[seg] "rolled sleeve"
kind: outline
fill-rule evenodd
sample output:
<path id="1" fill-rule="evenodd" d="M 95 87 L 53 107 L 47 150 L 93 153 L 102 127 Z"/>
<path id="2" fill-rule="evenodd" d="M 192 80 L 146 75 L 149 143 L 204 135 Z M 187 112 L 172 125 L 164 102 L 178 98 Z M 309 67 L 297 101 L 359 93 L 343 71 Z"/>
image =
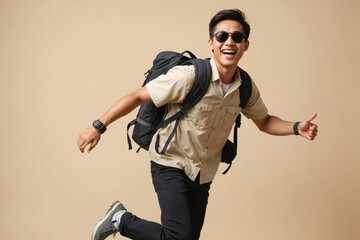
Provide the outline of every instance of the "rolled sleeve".
<path id="1" fill-rule="evenodd" d="M 168 103 L 177 103 L 182 102 L 185 97 L 189 91 L 193 83 L 195 75 L 194 66 L 176 66 L 168 71 L 167 74 L 161 75 L 157 78 L 151 81 L 145 85 L 154 104 L 158 107 L 162 106 Z"/>
<path id="2" fill-rule="evenodd" d="M 268 112 L 268 110 L 263 101 L 260 95 L 260 93 L 254 81 L 252 79 L 252 93 L 248 103 L 246 106 L 242 111 L 242 112 L 247 118 L 254 119 L 254 120 L 261 119 L 267 116 Z"/>

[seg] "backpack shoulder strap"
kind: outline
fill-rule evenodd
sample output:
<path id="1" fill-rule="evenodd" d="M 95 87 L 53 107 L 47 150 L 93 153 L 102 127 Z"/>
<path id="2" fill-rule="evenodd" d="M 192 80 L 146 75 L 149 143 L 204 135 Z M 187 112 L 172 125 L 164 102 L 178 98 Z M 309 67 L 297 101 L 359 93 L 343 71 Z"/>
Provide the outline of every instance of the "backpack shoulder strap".
<path id="1" fill-rule="evenodd" d="M 185 112 L 191 108 L 198 103 L 205 94 L 209 86 L 212 72 L 211 67 L 209 60 L 197 59 L 193 59 L 188 62 L 192 64 L 193 64 L 195 69 L 195 79 L 193 85 L 183 102 L 181 112 Z"/>
<path id="2" fill-rule="evenodd" d="M 209 86 L 210 82 L 211 74 L 212 74 L 210 62 L 208 60 L 196 59 L 192 59 L 184 64 L 189 65 L 191 64 L 194 65 L 195 71 L 195 75 L 194 82 L 189 92 L 183 101 L 182 106 L 179 112 L 161 122 L 156 128 L 156 130 L 167 125 L 168 124 L 173 121 L 176 120 L 175 126 L 169 136 L 161 151 L 158 150 L 159 144 L 159 135 L 157 135 L 155 146 L 156 151 L 160 154 L 164 154 L 171 140 L 175 134 L 180 118 L 191 108 L 198 103 L 205 94 Z"/>
<path id="3" fill-rule="evenodd" d="M 241 86 L 239 88 L 240 102 L 240 106 L 243 110 L 245 108 L 251 96 L 252 92 L 252 83 L 251 78 L 247 72 L 240 68 L 239 67 L 240 75 L 242 82 Z M 236 119 L 234 128 L 233 133 L 233 141 L 235 152 L 235 157 L 237 154 L 237 140 L 238 136 L 237 129 L 240 128 L 241 124 L 241 115 L 240 113 Z M 229 166 L 223 173 L 223 175 L 227 173 L 231 166 L 231 161 L 229 165 Z"/>
<path id="4" fill-rule="evenodd" d="M 240 106 L 243 110 L 247 104 L 250 98 L 252 91 L 252 85 L 251 78 L 248 73 L 244 70 L 240 68 L 239 67 L 240 72 L 241 80 L 242 78 L 242 83 L 240 87 Z"/>
<path id="5" fill-rule="evenodd" d="M 240 102 L 240 106 L 243 110 L 245 108 L 251 96 L 252 92 L 252 83 L 250 75 L 244 70 L 240 68 L 239 68 L 241 80 L 242 80 L 241 86 L 239 88 Z M 238 129 L 241 125 L 241 116 L 240 113 L 236 120 L 236 126 Z"/>

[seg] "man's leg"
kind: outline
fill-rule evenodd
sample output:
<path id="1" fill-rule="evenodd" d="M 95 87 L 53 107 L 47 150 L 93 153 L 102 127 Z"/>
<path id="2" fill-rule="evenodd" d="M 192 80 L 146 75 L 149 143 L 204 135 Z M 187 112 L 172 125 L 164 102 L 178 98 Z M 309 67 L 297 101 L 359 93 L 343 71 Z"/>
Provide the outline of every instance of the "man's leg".
<path id="1" fill-rule="evenodd" d="M 200 185 L 199 184 L 199 176 L 192 185 L 190 197 L 190 209 L 191 213 L 192 231 L 192 240 L 196 240 L 200 238 L 200 233 L 203 226 L 206 212 L 206 208 L 208 203 L 209 192 L 211 183 L 207 183 Z"/>
<path id="2" fill-rule="evenodd" d="M 161 211 L 161 219 L 162 225 L 141 219 L 135 216 L 130 213 L 126 213 L 122 216 L 120 226 L 120 233 L 124 236 L 138 240 L 156 240 L 168 239 L 185 240 L 190 240 L 192 232 L 191 211 L 189 202 L 191 186 L 194 182 L 189 179 L 182 170 L 164 166 L 151 162 L 151 169 L 154 187 L 157 193 Z"/>

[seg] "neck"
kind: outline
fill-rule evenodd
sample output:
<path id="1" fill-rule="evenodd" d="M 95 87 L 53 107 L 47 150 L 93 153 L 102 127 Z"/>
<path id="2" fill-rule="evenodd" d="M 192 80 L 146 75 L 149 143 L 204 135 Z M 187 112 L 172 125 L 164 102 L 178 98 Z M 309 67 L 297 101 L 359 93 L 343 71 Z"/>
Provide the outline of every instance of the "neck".
<path id="1" fill-rule="evenodd" d="M 236 71 L 237 67 L 235 68 L 231 67 L 233 68 L 220 67 L 220 69 L 218 66 L 219 75 L 221 80 L 224 84 L 228 84 L 232 83 L 234 75 Z"/>
<path id="2" fill-rule="evenodd" d="M 214 60 L 216 66 L 219 73 L 219 75 L 221 82 L 225 84 L 229 84 L 232 83 L 234 75 L 238 67 L 236 63 L 226 66 L 224 65 L 219 63 L 215 57 Z"/>

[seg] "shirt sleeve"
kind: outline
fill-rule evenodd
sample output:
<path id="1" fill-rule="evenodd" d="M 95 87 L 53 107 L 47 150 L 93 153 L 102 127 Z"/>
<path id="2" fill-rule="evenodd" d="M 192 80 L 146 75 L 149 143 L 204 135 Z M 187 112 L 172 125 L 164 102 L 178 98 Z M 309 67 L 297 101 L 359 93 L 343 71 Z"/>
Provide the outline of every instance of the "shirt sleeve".
<path id="1" fill-rule="evenodd" d="M 260 93 L 254 81 L 251 78 L 252 84 L 252 93 L 248 103 L 242 111 L 242 112 L 247 118 L 254 119 L 254 120 L 261 119 L 267 116 L 268 112 L 268 110 L 265 105 L 260 95 Z"/>
<path id="2" fill-rule="evenodd" d="M 154 104 L 158 107 L 162 106 L 168 103 L 178 103 L 182 102 L 189 91 L 194 81 L 195 75 L 195 71 L 194 66 L 190 65 L 188 66 L 176 66 L 168 71 L 167 74 L 161 75 L 155 79 L 154 79 L 145 85 Z"/>

